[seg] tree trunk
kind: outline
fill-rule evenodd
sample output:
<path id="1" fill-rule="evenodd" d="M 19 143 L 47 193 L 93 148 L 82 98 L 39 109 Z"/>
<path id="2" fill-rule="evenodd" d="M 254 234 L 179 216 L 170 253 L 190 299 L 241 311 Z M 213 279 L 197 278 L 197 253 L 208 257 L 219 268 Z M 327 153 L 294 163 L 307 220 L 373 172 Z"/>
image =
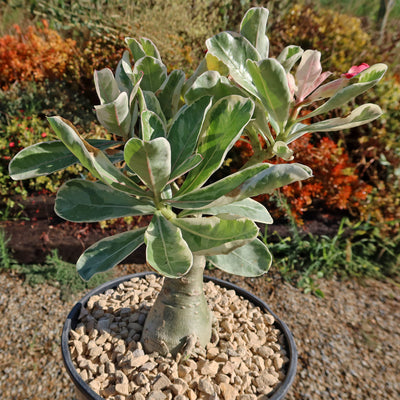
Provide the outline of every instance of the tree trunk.
<path id="1" fill-rule="evenodd" d="M 204 346 L 210 341 L 211 335 L 212 316 L 205 297 L 203 287 L 203 274 L 205 266 L 205 257 L 201 256 L 194 256 L 193 265 L 188 273 L 184 276 L 177 279 L 165 278 L 163 286 L 155 302 L 146 319 L 141 340 L 146 352 L 157 352 L 163 355 L 170 353 L 174 355 L 181 351 L 190 338 L 199 340 L 200 344 Z"/>

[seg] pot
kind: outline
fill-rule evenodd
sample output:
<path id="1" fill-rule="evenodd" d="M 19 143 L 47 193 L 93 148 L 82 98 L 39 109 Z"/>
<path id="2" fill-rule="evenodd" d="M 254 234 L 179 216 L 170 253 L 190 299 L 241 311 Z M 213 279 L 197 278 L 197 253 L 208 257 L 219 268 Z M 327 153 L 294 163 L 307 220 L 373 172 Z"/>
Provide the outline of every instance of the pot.
<path id="1" fill-rule="evenodd" d="M 69 345 L 70 331 L 76 328 L 81 310 L 92 296 L 100 294 L 117 287 L 122 283 L 133 278 L 143 278 L 150 274 L 155 274 L 151 272 L 144 272 L 121 277 L 106 283 L 98 287 L 91 291 L 75 304 L 64 323 L 61 340 L 61 346 L 63 361 L 68 373 L 74 384 L 79 399 L 98 400 L 104 400 L 104 398 L 97 394 L 82 378 L 74 366 L 71 356 Z M 269 400 L 278 400 L 284 398 L 293 382 L 295 376 L 297 364 L 297 352 L 295 343 L 292 335 L 285 323 L 278 318 L 270 309 L 267 304 L 260 299 L 249 292 L 229 282 L 212 277 L 204 276 L 204 282 L 210 281 L 220 286 L 229 290 L 234 290 L 236 294 L 246 299 L 263 310 L 271 314 L 275 319 L 274 326 L 283 334 L 287 356 L 289 360 L 286 365 L 286 369 L 285 378 L 280 382 L 279 386 L 270 396 L 266 397 Z"/>

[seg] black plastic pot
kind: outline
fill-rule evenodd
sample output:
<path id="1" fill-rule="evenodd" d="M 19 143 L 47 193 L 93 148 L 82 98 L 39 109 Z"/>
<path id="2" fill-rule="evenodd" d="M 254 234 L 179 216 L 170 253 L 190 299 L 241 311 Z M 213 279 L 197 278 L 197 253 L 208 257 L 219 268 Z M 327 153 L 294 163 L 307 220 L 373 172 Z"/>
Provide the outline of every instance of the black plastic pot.
<path id="1" fill-rule="evenodd" d="M 103 293 L 109 289 L 117 288 L 119 284 L 136 277 L 142 278 L 149 274 L 154 274 L 151 272 L 144 272 L 130 275 L 115 279 L 100 286 L 91 291 L 79 301 L 74 306 L 68 316 L 63 328 L 61 340 L 61 345 L 63 360 L 66 367 L 67 371 L 75 385 L 79 399 L 98 400 L 105 400 L 90 388 L 90 387 L 80 376 L 76 370 L 72 361 L 68 343 L 69 339 L 70 330 L 76 328 L 81 308 L 85 306 L 91 296 Z M 239 295 L 266 311 L 273 315 L 275 319 L 275 325 L 283 334 L 286 342 L 285 344 L 288 352 L 287 356 L 289 359 L 285 378 L 278 388 L 269 398 L 269 400 L 280 400 L 284 398 L 293 382 L 296 373 L 297 363 L 297 349 L 292 335 L 285 323 L 280 320 L 270 309 L 267 304 L 260 299 L 249 292 L 229 282 L 221 280 L 216 278 L 205 276 L 204 281 L 212 281 L 220 286 L 234 291 Z"/>

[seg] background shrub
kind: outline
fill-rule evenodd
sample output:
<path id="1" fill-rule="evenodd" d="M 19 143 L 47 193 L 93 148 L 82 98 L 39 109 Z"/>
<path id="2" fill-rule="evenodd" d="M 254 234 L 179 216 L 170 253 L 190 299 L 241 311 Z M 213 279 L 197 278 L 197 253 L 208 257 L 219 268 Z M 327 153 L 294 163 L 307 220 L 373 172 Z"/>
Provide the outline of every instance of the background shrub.
<path id="1" fill-rule="evenodd" d="M 26 30 L 22 30 L 18 25 L 14 25 L 15 35 L 6 35 L 0 38 L 0 69 L 2 72 L 0 76 L 0 87 L 5 90 L 13 83 L 17 81 L 40 81 L 46 78 L 51 79 L 58 79 L 66 77 L 67 69 L 70 59 L 74 57 L 75 49 L 75 41 L 68 39 L 63 39 L 56 31 L 49 29 L 47 21 L 43 20 L 41 26 L 29 26 Z"/>

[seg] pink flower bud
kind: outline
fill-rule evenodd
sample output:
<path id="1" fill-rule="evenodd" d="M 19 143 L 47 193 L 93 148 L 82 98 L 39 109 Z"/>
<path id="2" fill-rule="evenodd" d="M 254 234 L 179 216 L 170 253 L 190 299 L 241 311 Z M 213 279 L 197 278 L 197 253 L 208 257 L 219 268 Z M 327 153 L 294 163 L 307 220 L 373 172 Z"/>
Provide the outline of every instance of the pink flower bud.
<path id="1" fill-rule="evenodd" d="M 352 66 L 347 73 L 341 75 L 341 76 L 346 78 L 349 79 L 360 73 L 371 66 L 367 65 L 369 64 L 363 63 L 358 66 Z"/>

